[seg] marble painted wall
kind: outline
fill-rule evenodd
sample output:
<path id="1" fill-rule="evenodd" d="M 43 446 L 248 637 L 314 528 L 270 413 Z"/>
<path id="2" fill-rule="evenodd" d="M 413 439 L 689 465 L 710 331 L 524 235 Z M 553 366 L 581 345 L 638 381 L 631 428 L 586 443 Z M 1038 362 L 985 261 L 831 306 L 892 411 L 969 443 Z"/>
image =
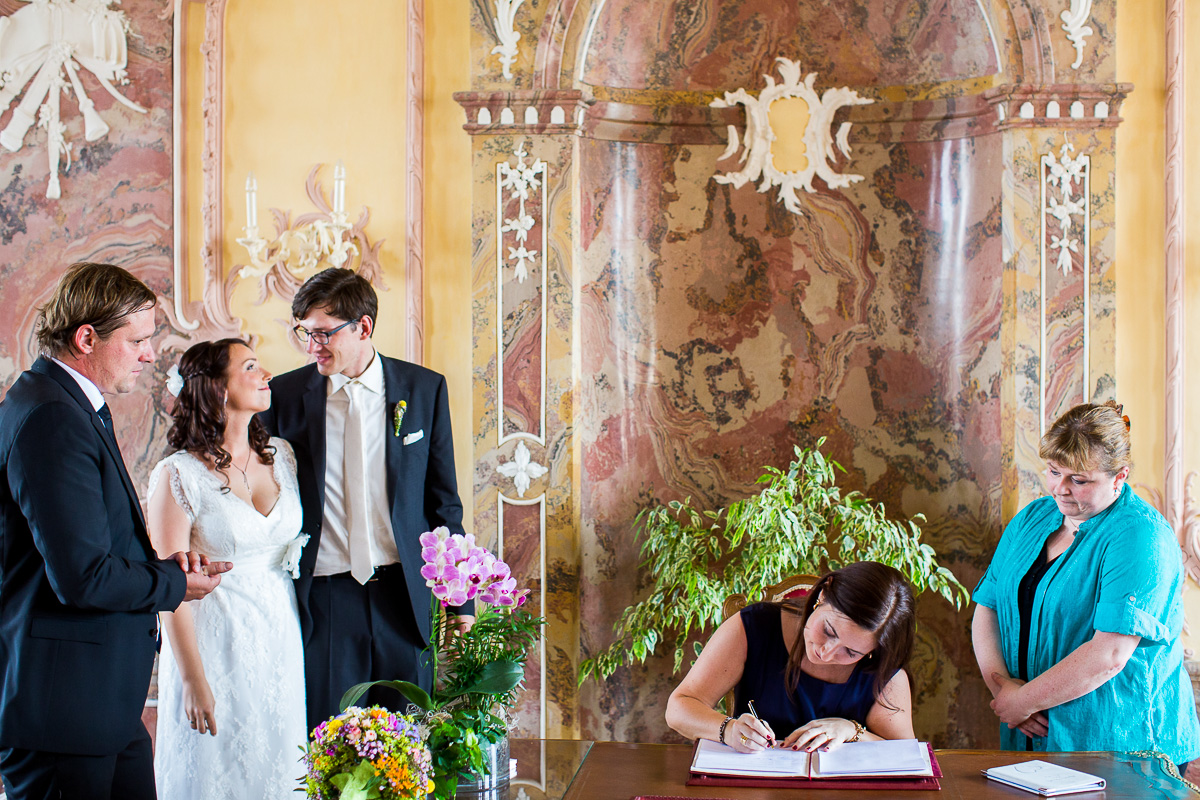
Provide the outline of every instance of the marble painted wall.
<path id="1" fill-rule="evenodd" d="M 81 81 L 111 131 L 96 142 L 84 141 L 84 125 L 71 96 L 62 102 L 62 118 L 72 150 L 70 169 L 61 175 L 62 198 L 46 199 L 46 131 L 34 125 L 18 153 L 0 152 L 0 316 L 0 394 L 38 355 L 33 330 L 37 307 L 46 300 L 67 265 L 85 260 L 115 263 L 130 270 L 164 298 L 172 292 L 172 22 L 157 0 L 127 0 L 119 7 L 128 16 L 131 32 L 128 38 L 128 84 L 118 89 L 149 112 L 138 114 L 113 99 L 85 70 L 80 71 Z M 161 358 L 131 393 L 112 399 L 117 438 L 136 485 L 145 486 L 150 469 L 161 456 L 166 427 L 164 379 L 167 366 Z M 26 4 L 12 0 L 0 0 L 0 13 L 12 13 Z M 11 110 L 0 117 L 0 127 L 7 125 Z M 158 337 L 165 332 L 165 320 L 160 316 Z"/>
<path id="2" fill-rule="evenodd" d="M 712 509 L 751 492 L 763 465 L 786 465 L 794 445 L 809 446 L 828 436 L 827 451 L 849 470 L 844 483 L 884 502 L 893 516 L 923 513 L 930 519 L 927 538 L 968 587 L 980 576 L 999 533 L 1001 360 L 1000 137 L 859 147 L 853 168 L 868 178 L 855 189 L 804 196 L 802 216 L 790 214 L 769 197 L 709 182 L 720 148 L 585 141 L 582 148 L 581 306 L 583 338 L 578 433 L 583 440 L 582 479 L 585 552 L 581 606 L 584 619 L 615 619 L 639 587 L 630 522 L 652 493 L 663 500 L 687 496 Z M 943 710 L 979 700 L 965 612 L 957 613 L 942 599 L 924 598 L 916 664 L 920 735 L 948 744 L 986 741 L 991 728 Z M 656 668 L 621 672 L 603 686 L 585 686 L 584 727 L 590 737 L 646 741 L 663 737 L 662 709 L 675 679 Z M 608 643 L 606 630 L 583 631 L 584 652 Z"/>
<path id="3" fill-rule="evenodd" d="M 545 405 L 573 411 L 534 459 L 551 467 L 534 489 L 567 493 L 542 538 L 565 587 L 547 630 L 564 654 L 547 679 L 558 687 L 571 664 L 609 644 L 613 622 L 647 587 L 631 525 L 650 501 L 685 497 L 712 509 L 749 493 L 764 465 L 785 466 L 794 448 L 827 438 L 826 449 L 848 469 L 842 484 L 883 501 L 892 517 L 926 516 L 926 538 L 965 585 L 972 588 L 993 554 L 1005 521 L 1040 492 L 1036 447 L 1041 421 L 1087 396 L 1106 400 L 1114 391 L 1113 245 L 1115 128 L 1128 86 L 1113 81 L 1115 2 L 1094 3 L 1078 69 L 1055 4 L 1038 0 L 907 2 L 739 0 L 716 2 L 545 0 L 517 15 L 522 47 L 508 81 L 497 71 L 491 18 L 472 5 L 472 91 L 459 93 L 473 138 L 477 403 L 476 446 L 476 520 L 492 528 L 498 493 L 512 490 L 492 469 L 507 458 L 495 402 L 497 343 L 532 336 L 529 315 L 484 311 L 505 305 L 495 283 L 498 203 L 490 172 L 523 139 L 545 157 L 558 187 L 576 185 L 574 225 L 549 225 L 550 248 L 570 292 L 546 295 L 551 319 L 542 333 L 562 340 L 572 361 L 545 361 L 558 380 Z M 815 73 L 817 93 L 842 85 L 875 102 L 836 114 L 852 126 L 848 159 L 829 151 L 837 170 L 863 176 L 862 182 L 834 191 L 821 179 L 790 214 L 774 195 L 715 183 L 713 175 L 738 169 L 736 156 L 718 162 L 733 127 L 746 125 L 743 109 L 713 110 L 711 100 L 741 88 L 756 96 L 779 56 Z M 957 612 L 939 598 L 923 598 L 913 671 L 917 686 L 916 732 L 942 746 L 994 746 L 997 728 L 971 651 L 967 610 Z M 608 681 L 548 695 L 543 713 L 564 735 L 639 741 L 671 739 L 661 713 L 676 681 L 664 658 L 620 671 Z M 1087 180 L 1069 180 L 1073 201 L 1088 200 L 1071 230 L 1042 205 L 1050 173 L 1042 157 L 1061 156 L 1065 142 L 1090 158 Z M 771 110 L 769 123 L 778 139 L 801 137 Z M 1077 249 L 1057 268 L 1055 243 L 1070 235 Z M 543 124 L 557 103 L 566 106 L 566 125 Z M 550 144 L 566 133 L 580 137 L 573 150 Z M 513 524 L 518 536 L 531 536 L 529 522 Z"/>

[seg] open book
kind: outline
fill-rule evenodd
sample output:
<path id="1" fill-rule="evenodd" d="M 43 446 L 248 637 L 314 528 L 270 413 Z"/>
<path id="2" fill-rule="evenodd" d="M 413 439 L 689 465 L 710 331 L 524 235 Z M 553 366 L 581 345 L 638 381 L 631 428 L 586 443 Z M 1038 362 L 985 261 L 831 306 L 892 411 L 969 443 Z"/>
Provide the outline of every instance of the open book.
<path id="1" fill-rule="evenodd" d="M 1107 781 L 1097 776 L 1038 760 L 1024 762 L 983 770 L 984 775 L 988 778 L 1026 791 L 1048 797 L 1081 792 L 1104 790 Z"/>
<path id="2" fill-rule="evenodd" d="M 808 779 L 934 777 L 928 745 L 915 739 L 847 743 L 842 744 L 827 752 L 807 752 L 780 748 L 771 748 L 752 754 L 739 753 L 728 746 L 706 740 L 700 740 L 690 770 L 696 774 L 764 778 Z"/>

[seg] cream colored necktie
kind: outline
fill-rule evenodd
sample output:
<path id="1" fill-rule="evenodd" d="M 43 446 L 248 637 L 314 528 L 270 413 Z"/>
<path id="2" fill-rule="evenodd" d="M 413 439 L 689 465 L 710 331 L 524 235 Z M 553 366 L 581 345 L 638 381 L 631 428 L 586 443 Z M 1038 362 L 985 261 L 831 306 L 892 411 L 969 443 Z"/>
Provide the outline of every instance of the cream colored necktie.
<path id="1" fill-rule="evenodd" d="M 361 584 L 365 584 L 373 575 L 374 569 L 371 557 L 368 491 L 364 461 L 363 424 L 362 418 L 364 401 L 362 395 L 365 388 L 359 382 L 353 381 L 344 385 L 349 399 L 345 430 L 343 474 L 347 501 L 347 522 L 352 576 Z"/>

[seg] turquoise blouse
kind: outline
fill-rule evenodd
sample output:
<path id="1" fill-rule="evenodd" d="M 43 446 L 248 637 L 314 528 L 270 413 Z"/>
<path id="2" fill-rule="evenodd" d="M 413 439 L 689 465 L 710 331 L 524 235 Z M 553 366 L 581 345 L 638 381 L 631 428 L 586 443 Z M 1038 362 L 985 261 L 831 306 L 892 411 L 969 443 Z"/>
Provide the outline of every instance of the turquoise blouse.
<path id="1" fill-rule="evenodd" d="M 1163 517 L 1125 485 L 1116 501 L 1104 511 L 1081 524 L 1072 544 L 1050 567 L 1034 596 L 1029 639 L 1028 670 L 1031 679 L 1045 672 L 1100 631 L 1139 636 L 1142 640 L 1120 673 L 1091 693 L 1047 710 L 1049 735 L 1032 739 L 1035 752 L 1102 750 L 1122 751 L 1157 750 L 1178 764 L 1200 757 L 1200 730 L 1191 685 L 1182 663 L 1182 557 L 1177 541 Z M 1051 496 L 1030 502 L 1007 526 L 990 566 L 974 591 L 974 601 L 997 612 L 1003 657 L 1011 675 L 1018 675 L 1020 619 L 1017 602 L 1018 585 L 1064 518 Z M 1025 750 L 1026 735 L 1000 724 L 1002 749 Z"/>

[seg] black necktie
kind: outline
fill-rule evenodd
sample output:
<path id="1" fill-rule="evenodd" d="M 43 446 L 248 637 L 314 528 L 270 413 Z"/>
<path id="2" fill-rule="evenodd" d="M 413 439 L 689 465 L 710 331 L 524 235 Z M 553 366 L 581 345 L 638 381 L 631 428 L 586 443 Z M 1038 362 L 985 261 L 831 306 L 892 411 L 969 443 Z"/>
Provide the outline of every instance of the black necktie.
<path id="1" fill-rule="evenodd" d="M 119 454 L 119 445 L 115 439 L 115 435 L 112 415 L 106 402 L 96 411 L 101 419 L 112 443 Z"/>
<path id="2" fill-rule="evenodd" d="M 110 435 L 113 435 L 113 419 L 108 405 L 105 402 L 97 411 L 97 413 L 101 419 Z"/>

